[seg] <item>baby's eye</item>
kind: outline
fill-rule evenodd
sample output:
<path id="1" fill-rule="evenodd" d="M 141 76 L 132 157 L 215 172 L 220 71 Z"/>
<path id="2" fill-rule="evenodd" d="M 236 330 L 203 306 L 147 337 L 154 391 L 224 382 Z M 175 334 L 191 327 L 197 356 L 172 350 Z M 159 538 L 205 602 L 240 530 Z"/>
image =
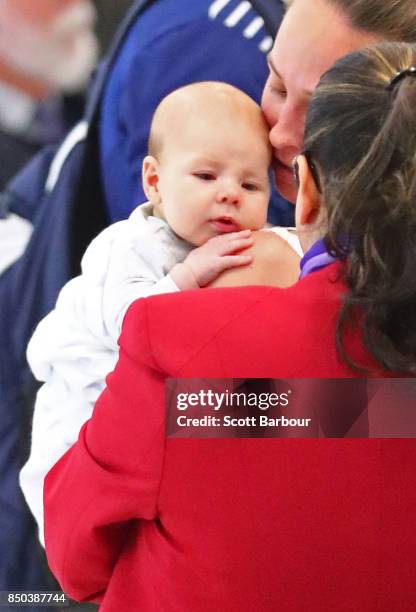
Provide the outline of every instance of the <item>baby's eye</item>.
<path id="1" fill-rule="evenodd" d="M 257 185 L 253 183 L 246 182 L 242 184 L 242 188 L 248 191 L 256 191 L 258 190 L 258 186 Z"/>
<path id="2" fill-rule="evenodd" d="M 206 181 L 212 181 L 216 179 L 216 175 L 214 173 L 206 172 L 197 172 L 193 174 L 195 176 L 201 180 Z"/>

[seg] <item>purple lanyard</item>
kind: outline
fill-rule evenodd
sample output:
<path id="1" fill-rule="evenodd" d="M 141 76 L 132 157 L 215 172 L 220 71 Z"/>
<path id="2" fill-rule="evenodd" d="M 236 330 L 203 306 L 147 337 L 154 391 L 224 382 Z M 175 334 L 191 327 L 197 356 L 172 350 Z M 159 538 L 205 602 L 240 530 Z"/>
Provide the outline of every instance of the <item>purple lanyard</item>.
<path id="1" fill-rule="evenodd" d="M 301 260 L 300 265 L 301 271 L 300 280 L 312 272 L 325 267 L 338 260 L 328 253 L 323 240 L 321 239 L 314 243 L 312 247 L 307 251 Z"/>

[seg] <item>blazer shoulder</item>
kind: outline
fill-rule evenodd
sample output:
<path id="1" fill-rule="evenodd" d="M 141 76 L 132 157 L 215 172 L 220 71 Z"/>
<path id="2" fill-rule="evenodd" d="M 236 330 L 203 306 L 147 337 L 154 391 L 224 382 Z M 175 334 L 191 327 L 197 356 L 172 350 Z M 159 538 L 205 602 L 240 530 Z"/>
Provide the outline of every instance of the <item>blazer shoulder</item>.
<path id="1" fill-rule="evenodd" d="M 250 335 L 255 328 L 257 335 L 261 329 L 268 338 L 271 334 L 296 335 L 318 329 L 323 320 L 331 328 L 339 310 L 340 296 L 344 289 L 344 284 L 340 282 L 338 266 L 329 266 L 328 268 L 314 273 L 290 287 L 284 289 L 268 286 L 250 286 L 206 289 L 154 296 L 136 301 L 129 309 L 124 320 L 122 337 L 123 347 L 135 354 L 143 354 L 168 375 L 173 375 L 190 362 L 210 363 L 215 360 L 218 341 L 223 345 L 232 329 L 241 335 Z"/>
<path id="2" fill-rule="evenodd" d="M 209 343 L 225 328 L 259 303 L 263 302 L 271 291 L 276 290 L 271 287 L 237 287 L 235 288 L 207 289 L 160 295 L 138 300 L 131 305 L 124 318 L 121 342 L 124 348 L 135 354 L 143 351 L 162 369 L 172 370 L 180 369 L 182 365 Z"/>

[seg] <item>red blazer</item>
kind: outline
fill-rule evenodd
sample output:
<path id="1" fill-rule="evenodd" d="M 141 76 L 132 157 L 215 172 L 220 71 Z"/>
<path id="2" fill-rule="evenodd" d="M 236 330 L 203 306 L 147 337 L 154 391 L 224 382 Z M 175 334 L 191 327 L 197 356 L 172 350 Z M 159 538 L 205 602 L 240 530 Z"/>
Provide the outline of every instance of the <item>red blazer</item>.
<path id="1" fill-rule="evenodd" d="M 98 401 L 92 419 L 83 427 L 78 441 L 48 474 L 45 483 L 46 545 L 49 562 L 63 589 L 75 599 L 102 601 L 102 611 L 121 612 L 266 612 L 408 612 L 416 610 L 416 444 L 412 439 L 165 439 L 164 386 L 165 377 L 349 377 L 354 374 L 340 361 L 335 350 L 334 333 L 344 287 L 336 278 L 337 266 L 331 266 L 284 290 L 266 287 L 207 290 L 154 297 L 136 302 L 129 310 L 123 328 L 119 364 L 107 380 L 108 386 Z M 351 352 L 376 371 L 360 342 L 357 331 L 350 331 Z"/>

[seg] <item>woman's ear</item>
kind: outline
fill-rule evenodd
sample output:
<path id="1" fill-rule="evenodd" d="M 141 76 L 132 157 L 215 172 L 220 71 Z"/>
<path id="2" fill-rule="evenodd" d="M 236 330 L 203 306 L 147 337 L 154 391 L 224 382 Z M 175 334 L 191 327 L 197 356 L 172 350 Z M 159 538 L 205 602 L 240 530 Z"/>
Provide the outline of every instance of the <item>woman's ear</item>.
<path id="1" fill-rule="evenodd" d="M 154 156 L 149 155 L 144 158 L 142 166 L 142 182 L 144 191 L 149 202 L 155 206 L 160 205 L 161 199 L 159 189 L 159 162 Z"/>
<path id="2" fill-rule="evenodd" d="M 297 168 L 296 172 L 299 183 L 296 205 L 295 217 L 296 219 L 296 225 L 298 229 L 314 229 L 321 222 L 322 206 L 322 197 L 318 189 L 314 178 L 309 167 L 306 157 L 300 154 L 296 159 Z"/>

